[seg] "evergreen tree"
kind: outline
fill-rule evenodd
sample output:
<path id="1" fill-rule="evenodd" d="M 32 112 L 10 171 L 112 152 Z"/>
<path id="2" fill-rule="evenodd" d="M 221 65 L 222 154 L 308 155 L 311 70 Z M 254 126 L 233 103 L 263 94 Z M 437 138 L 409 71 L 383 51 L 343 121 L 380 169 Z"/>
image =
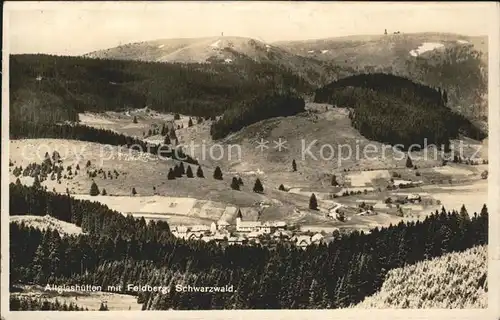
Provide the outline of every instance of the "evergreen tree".
<path id="1" fill-rule="evenodd" d="M 174 128 L 173 126 L 170 130 L 169 134 L 170 138 L 175 140 L 176 139 L 177 139 L 176 133 Z"/>
<path id="2" fill-rule="evenodd" d="M 182 172 L 180 166 L 176 164 L 177 165 L 175 165 L 173 170 L 176 178 L 182 177 Z"/>
<path id="3" fill-rule="evenodd" d="M 193 126 L 193 122 L 191 118 L 189 118 L 188 125 L 188 127 L 192 127 Z"/>
<path id="4" fill-rule="evenodd" d="M 106 190 L 107 189 L 103 188 L 101 194 L 101 195 L 106 196 L 107 194 Z"/>
<path id="5" fill-rule="evenodd" d="M 413 168 L 413 164 L 410 156 L 408 153 L 406 161 L 406 167 L 409 168 Z"/>
<path id="6" fill-rule="evenodd" d="M 254 192 L 259 193 L 263 193 L 264 189 L 262 184 L 259 178 L 257 178 L 254 185 L 253 190 Z"/>
<path id="7" fill-rule="evenodd" d="M 174 120 L 180 120 L 180 116 L 177 112 L 174 116 Z"/>
<path id="8" fill-rule="evenodd" d="M 137 193 L 135 187 L 133 187 L 131 191 L 131 192 L 134 197 Z"/>
<path id="9" fill-rule="evenodd" d="M 137 118 L 138 117 L 134 116 L 133 121 L 134 124 L 137 124 L 138 123 Z"/>
<path id="10" fill-rule="evenodd" d="M 295 159 L 292 161 L 292 168 L 295 173 L 297 171 L 297 167 Z"/>
<path id="11" fill-rule="evenodd" d="M 314 193 L 313 193 L 310 198 L 309 203 L 309 209 L 314 210 L 318 210 L 318 205 L 316 197 Z"/>
<path id="12" fill-rule="evenodd" d="M 232 179 L 231 186 L 230 184 L 231 188 L 231 189 L 240 191 L 240 185 L 237 178 L 235 177 L 233 177 Z"/>
<path id="13" fill-rule="evenodd" d="M 480 213 L 480 216 L 487 216 L 488 214 L 488 212 L 486 204 L 483 204 L 483 206 Z"/>
<path id="14" fill-rule="evenodd" d="M 90 195 L 92 196 L 96 196 L 100 194 L 99 188 L 98 188 L 97 184 L 93 180 L 90 190 Z"/>
<path id="15" fill-rule="evenodd" d="M 239 177 L 238 180 L 239 185 L 242 186 L 244 185 L 244 183 L 241 177 Z"/>
<path id="16" fill-rule="evenodd" d="M 38 176 L 37 174 L 34 178 L 33 186 L 35 189 L 39 189 L 41 188 L 41 184 Z"/>
<path id="17" fill-rule="evenodd" d="M 197 177 L 202 178 L 204 178 L 204 174 L 202 169 L 201 166 L 198 166 L 197 171 L 196 173 Z"/>
<path id="18" fill-rule="evenodd" d="M 190 165 L 188 165 L 186 172 L 186 176 L 189 178 L 193 178 L 194 176 Z"/>
<path id="19" fill-rule="evenodd" d="M 20 184 L 21 186 L 21 182 L 19 178 L 17 178 L 15 182 L 15 184 L 19 186 Z"/>
<path id="20" fill-rule="evenodd" d="M 165 135 L 164 141 L 164 145 L 170 145 L 171 143 L 171 141 L 168 135 Z"/>
<path id="21" fill-rule="evenodd" d="M 167 178 L 169 180 L 175 180 L 176 176 L 176 175 L 174 171 L 174 170 L 171 169 L 173 168 L 170 168 L 168 173 Z"/>
<path id="22" fill-rule="evenodd" d="M 219 166 L 217 166 L 214 171 L 213 178 L 219 180 L 223 180 L 223 175 L 221 170 Z"/>
<path id="23" fill-rule="evenodd" d="M 179 171 L 181 175 L 181 176 L 185 174 L 185 169 L 183 163 L 184 162 L 180 162 L 179 167 Z"/>
<path id="24" fill-rule="evenodd" d="M 331 184 L 333 186 L 338 186 L 338 182 L 337 181 L 335 173 L 332 177 Z"/>
<path id="25" fill-rule="evenodd" d="M 283 184 L 280 184 L 279 188 L 277 188 L 281 191 L 285 191 L 285 188 Z"/>
<path id="26" fill-rule="evenodd" d="M 89 159 L 86 164 L 86 168 L 90 167 L 91 166 L 91 162 Z"/>
<path id="27" fill-rule="evenodd" d="M 470 220 L 469 214 L 468 213 L 466 209 L 464 204 L 463 204 L 460 210 L 459 217 L 459 219 L 463 221 L 467 221 Z"/>
<path id="28" fill-rule="evenodd" d="M 102 301 L 101 303 L 98 311 L 109 311 L 108 306 L 107 308 L 107 304 L 103 303 Z"/>

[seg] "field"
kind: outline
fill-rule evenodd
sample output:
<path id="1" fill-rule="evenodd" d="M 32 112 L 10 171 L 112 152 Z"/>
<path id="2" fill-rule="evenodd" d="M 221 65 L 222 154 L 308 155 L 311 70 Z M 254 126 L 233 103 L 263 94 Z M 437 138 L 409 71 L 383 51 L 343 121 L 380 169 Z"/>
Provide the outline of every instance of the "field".
<path id="1" fill-rule="evenodd" d="M 106 303 L 108 308 L 111 311 L 126 310 L 138 311 L 142 309 L 142 305 L 137 303 L 136 297 L 129 295 L 105 292 L 67 292 L 59 293 L 55 291 L 47 290 L 47 292 L 43 286 L 21 286 L 22 291 L 20 292 L 11 293 L 11 295 L 20 297 L 26 297 L 46 299 L 53 302 L 57 299 L 61 303 L 66 302 L 67 305 L 72 302 L 80 307 L 86 308 L 90 311 L 94 310 L 98 310 L 102 302 Z"/>

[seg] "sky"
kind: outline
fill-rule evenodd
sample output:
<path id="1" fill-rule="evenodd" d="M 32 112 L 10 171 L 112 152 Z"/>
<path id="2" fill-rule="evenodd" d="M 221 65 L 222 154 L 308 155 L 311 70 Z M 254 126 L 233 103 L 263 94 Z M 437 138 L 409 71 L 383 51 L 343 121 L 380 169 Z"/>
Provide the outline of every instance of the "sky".
<path id="1" fill-rule="evenodd" d="M 388 32 L 399 31 L 403 33 L 426 32 L 447 32 L 468 35 L 487 35 L 493 26 L 491 17 L 496 4 L 492 2 L 399 3 L 307 2 L 207 2 L 67 2 L 63 3 L 47 2 L 6 2 L 4 6 L 4 31 L 8 37 L 8 47 L 11 53 L 43 53 L 63 55 L 78 55 L 127 43 L 159 39 L 176 38 L 211 37 L 220 35 L 249 37 L 268 42 L 291 40 L 315 39 L 360 34 L 382 34 L 386 28 Z"/>

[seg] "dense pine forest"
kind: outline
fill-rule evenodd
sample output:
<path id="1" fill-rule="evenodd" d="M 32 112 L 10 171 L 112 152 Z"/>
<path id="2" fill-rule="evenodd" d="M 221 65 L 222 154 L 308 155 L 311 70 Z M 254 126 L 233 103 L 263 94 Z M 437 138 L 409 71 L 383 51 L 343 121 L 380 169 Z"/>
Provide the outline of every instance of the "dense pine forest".
<path id="1" fill-rule="evenodd" d="M 11 287 L 17 283 L 58 284 L 84 283 L 104 286 L 131 283 L 170 286 L 170 293 L 140 293 L 137 300 L 146 309 L 193 309 L 338 308 L 357 303 L 379 290 L 389 270 L 448 253 L 465 250 L 474 246 L 487 244 L 488 235 L 488 212 L 486 206 L 477 214 L 470 216 L 464 207 L 460 212 L 442 210 L 429 216 L 423 221 L 401 223 L 385 228 L 376 228 L 367 234 L 356 231 L 340 236 L 328 245 L 309 246 L 305 250 L 285 244 L 279 244 L 274 248 L 255 246 L 221 246 L 214 243 L 179 240 L 170 234 L 168 224 L 161 222 L 146 224 L 145 220 L 125 217 L 100 204 L 72 199 L 68 196 L 51 193 L 34 188 L 10 184 L 10 214 L 52 215 L 56 218 L 82 226 L 86 234 L 61 237 L 57 231 L 47 230 L 43 231 L 15 223 L 10 223 L 10 251 Z M 180 293 L 174 290 L 176 284 L 199 286 L 234 286 L 234 293 Z"/>
<path id="2" fill-rule="evenodd" d="M 406 149 L 412 144 L 424 145 L 424 139 L 427 139 L 427 143 L 439 146 L 449 147 L 449 140 L 457 137 L 461 134 L 477 139 L 483 139 L 486 135 L 463 116 L 453 112 L 446 105 L 448 100 L 446 91 L 437 90 L 402 77 L 386 74 L 376 73 L 351 76 L 334 82 L 316 91 L 315 102 L 328 103 L 341 107 L 353 108 L 350 115 L 353 125 L 366 138 L 394 145 L 402 145 L 402 149 Z"/>
<path id="3" fill-rule="evenodd" d="M 376 294 L 367 298 L 356 307 L 363 308 L 444 308 L 488 308 L 488 282 L 487 278 L 488 268 L 488 246 L 484 246 L 476 246 L 461 252 L 448 253 L 448 254 L 401 268 L 394 269 L 389 272 L 380 291 Z"/>
<path id="4" fill-rule="evenodd" d="M 239 104 L 225 111 L 221 119 L 212 124 L 210 133 L 213 139 L 219 139 L 224 137 L 230 133 L 235 132 L 249 125 L 272 117 L 289 116 L 305 111 L 305 103 L 303 99 L 289 95 L 278 95 L 273 95 L 260 97 L 247 101 L 243 101 Z"/>
<path id="5" fill-rule="evenodd" d="M 10 119 L 44 123 L 51 123 L 65 120 L 76 121 L 78 112 L 90 111 L 123 110 L 147 106 L 160 112 L 173 112 L 198 116 L 213 116 L 218 115 L 239 102 L 282 88 L 290 89 L 296 92 L 308 92 L 312 87 L 304 80 L 283 67 L 279 67 L 268 63 L 258 63 L 248 59 L 237 65 L 215 63 L 207 64 L 182 64 L 93 59 L 81 57 L 68 57 L 36 54 L 38 55 L 10 55 Z"/>

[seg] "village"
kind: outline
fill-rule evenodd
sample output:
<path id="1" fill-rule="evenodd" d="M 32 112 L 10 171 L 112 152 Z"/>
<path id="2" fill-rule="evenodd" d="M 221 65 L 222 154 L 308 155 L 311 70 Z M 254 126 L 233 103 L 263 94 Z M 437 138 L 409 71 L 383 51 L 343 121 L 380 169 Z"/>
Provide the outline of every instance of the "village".
<path id="1" fill-rule="evenodd" d="M 216 222 L 212 222 L 210 226 L 206 225 L 199 225 L 187 226 L 183 225 L 173 226 L 171 230 L 173 235 L 179 238 L 190 240 L 199 240 L 207 242 L 214 241 L 222 244 L 235 245 L 255 245 L 269 243 L 286 242 L 304 248 L 310 245 L 324 243 L 328 242 L 332 237 L 325 236 L 321 233 L 316 233 L 312 235 L 308 232 L 301 232 L 288 225 L 283 221 L 269 221 L 265 222 L 259 221 L 244 221 L 240 208 L 236 217 L 236 224 L 233 225 L 222 219 Z"/>
<path id="2" fill-rule="evenodd" d="M 213 241 L 221 244 L 234 245 L 273 245 L 279 242 L 285 242 L 303 248 L 311 245 L 326 244 L 334 240 L 335 234 L 340 235 L 340 228 L 335 228 L 336 232 L 329 232 L 331 233 L 306 231 L 288 224 L 284 221 L 261 221 L 252 219 L 248 220 L 244 219 L 241 209 L 237 209 L 235 224 L 231 224 L 222 218 L 216 222 L 212 222 L 210 226 L 201 224 L 191 225 L 177 225 L 171 227 L 171 232 L 175 237 L 187 240 L 194 240 L 208 242 Z M 342 222 L 350 219 L 345 214 L 346 206 L 339 203 L 333 202 L 331 207 L 325 213 L 326 217 Z M 418 194 L 412 194 L 392 200 L 390 201 L 397 204 L 414 203 L 420 203 L 422 200 Z M 366 205 L 364 202 L 358 205 L 356 216 L 361 216 L 378 215 L 372 206 Z"/>

